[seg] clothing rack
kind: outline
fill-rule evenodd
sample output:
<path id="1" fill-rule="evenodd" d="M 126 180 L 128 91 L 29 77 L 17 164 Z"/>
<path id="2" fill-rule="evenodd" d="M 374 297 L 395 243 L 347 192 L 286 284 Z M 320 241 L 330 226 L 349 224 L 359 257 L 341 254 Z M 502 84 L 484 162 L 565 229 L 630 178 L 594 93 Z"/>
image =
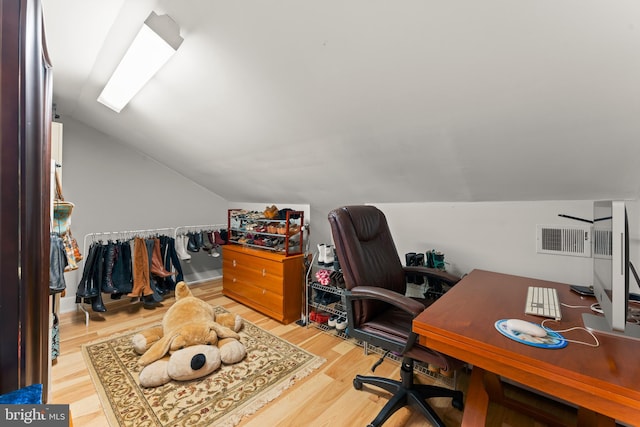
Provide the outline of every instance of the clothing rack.
<path id="1" fill-rule="evenodd" d="M 174 238 L 178 236 L 183 236 L 190 232 L 216 231 L 227 227 L 227 224 L 211 224 L 209 225 L 186 225 L 173 228 L 164 228 L 136 230 L 90 233 L 84 236 L 83 245 L 83 253 L 87 254 L 88 245 L 98 242 L 113 240 L 122 240 L 127 241 L 132 240 L 137 237 L 146 238 L 162 235 L 170 236 Z M 85 323 L 88 328 L 89 322 L 89 313 L 85 308 L 83 302 L 77 303 L 77 308 L 85 314 Z"/>
<path id="2" fill-rule="evenodd" d="M 227 224 L 213 224 L 211 225 L 190 225 L 180 226 L 175 228 L 173 237 L 182 236 L 186 235 L 191 232 L 216 231 L 227 227 Z"/>
<path id="3" fill-rule="evenodd" d="M 87 253 L 87 241 L 94 243 L 102 241 L 115 240 L 123 240 L 127 241 L 132 240 L 137 237 L 146 238 L 161 235 L 174 236 L 174 228 L 159 228 L 157 229 L 135 230 L 111 232 L 102 232 L 92 233 L 85 235 L 83 245 L 84 253 Z"/>
<path id="4" fill-rule="evenodd" d="M 104 241 L 115 240 L 122 240 L 127 241 L 132 240 L 137 237 L 146 238 L 161 235 L 165 235 L 170 236 L 174 235 L 174 228 L 158 228 L 156 229 L 135 230 L 123 231 L 90 233 L 84 236 L 83 245 L 83 254 L 87 254 L 87 243 L 91 244 Z M 85 323 L 88 328 L 89 321 L 89 313 L 85 308 L 82 301 L 76 304 L 77 308 L 85 314 Z"/>

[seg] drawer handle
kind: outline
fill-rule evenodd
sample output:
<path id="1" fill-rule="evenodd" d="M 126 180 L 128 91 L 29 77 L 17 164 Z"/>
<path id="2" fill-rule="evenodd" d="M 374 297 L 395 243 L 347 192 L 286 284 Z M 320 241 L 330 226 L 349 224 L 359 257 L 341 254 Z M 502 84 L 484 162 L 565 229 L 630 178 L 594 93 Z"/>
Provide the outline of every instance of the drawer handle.
<path id="1" fill-rule="evenodd" d="M 266 275 L 266 270 L 264 267 L 262 270 L 262 276 L 265 277 Z"/>
<path id="2" fill-rule="evenodd" d="M 236 267 L 237 263 L 236 265 L 236 260 L 234 259 L 233 258 L 232 263 L 233 267 Z"/>
<path id="3" fill-rule="evenodd" d="M 264 288 L 262 291 L 263 296 L 265 293 L 266 295 L 266 291 Z"/>
<path id="4" fill-rule="evenodd" d="M 234 278 L 232 280 L 233 283 L 236 283 L 236 280 L 238 279 Z"/>

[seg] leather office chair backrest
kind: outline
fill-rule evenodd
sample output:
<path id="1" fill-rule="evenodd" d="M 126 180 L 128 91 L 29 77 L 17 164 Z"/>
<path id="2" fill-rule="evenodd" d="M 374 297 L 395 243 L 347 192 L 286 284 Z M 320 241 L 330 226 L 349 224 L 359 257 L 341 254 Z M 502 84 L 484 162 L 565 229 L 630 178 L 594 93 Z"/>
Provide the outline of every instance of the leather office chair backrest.
<path id="1" fill-rule="evenodd" d="M 383 287 L 404 295 L 406 291 L 406 283 L 405 274 L 387 223 L 386 217 L 380 210 L 373 206 L 345 206 L 331 211 L 328 216 L 332 231 L 336 253 L 341 265 L 346 287 L 351 289 L 356 286 L 368 286 Z M 356 325 L 369 320 L 371 316 L 384 310 L 382 301 L 366 300 L 357 302 L 354 308 Z"/>

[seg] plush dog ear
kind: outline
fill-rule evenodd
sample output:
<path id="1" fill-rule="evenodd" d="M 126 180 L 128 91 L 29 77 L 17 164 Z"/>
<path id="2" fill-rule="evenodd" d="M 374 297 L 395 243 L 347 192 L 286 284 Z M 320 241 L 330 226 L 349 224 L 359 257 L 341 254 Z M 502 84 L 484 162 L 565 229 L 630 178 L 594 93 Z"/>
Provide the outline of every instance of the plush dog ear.
<path id="1" fill-rule="evenodd" d="M 160 359 L 167 354 L 173 341 L 178 334 L 177 332 L 169 336 L 165 336 L 156 342 L 142 355 L 138 361 L 138 365 L 143 367 L 148 365 L 151 363 Z"/>

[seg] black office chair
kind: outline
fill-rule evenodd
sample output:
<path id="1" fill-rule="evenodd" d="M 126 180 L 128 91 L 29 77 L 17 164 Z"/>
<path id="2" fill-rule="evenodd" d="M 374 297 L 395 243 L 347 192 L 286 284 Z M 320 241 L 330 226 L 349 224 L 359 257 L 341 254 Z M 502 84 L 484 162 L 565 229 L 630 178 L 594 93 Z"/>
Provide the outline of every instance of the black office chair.
<path id="1" fill-rule="evenodd" d="M 461 362 L 419 345 L 416 334 L 412 332 L 412 320 L 425 309 L 425 304 L 405 296 L 407 273 L 418 274 L 438 283 L 453 286 L 460 278 L 440 270 L 423 267 L 404 267 L 401 263 L 384 214 L 374 206 L 346 206 L 331 211 L 328 216 L 334 241 L 336 253 L 340 262 L 346 286 L 345 297 L 348 320 L 347 332 L 349 336 L 402 356 L 401 381 L 380 377 L 357 375 L 352 382 L 358 391 L 367 383 L 391 392 L 393 396 L 369 426 L 379 427 L 395 412 L 402 407 L 409 406 L 418 409 L 433 425 L 444 426 L 443 422 L 425 399 L 432 397 L 452 397 L 452 406 L 461 410 L 463 406 L 463 395 L 461 391 L 435 386 L 415 384 L 413 380 L 414 361 L 421 361 L 439 368 L 444 373 L 462 366 Z"/>

